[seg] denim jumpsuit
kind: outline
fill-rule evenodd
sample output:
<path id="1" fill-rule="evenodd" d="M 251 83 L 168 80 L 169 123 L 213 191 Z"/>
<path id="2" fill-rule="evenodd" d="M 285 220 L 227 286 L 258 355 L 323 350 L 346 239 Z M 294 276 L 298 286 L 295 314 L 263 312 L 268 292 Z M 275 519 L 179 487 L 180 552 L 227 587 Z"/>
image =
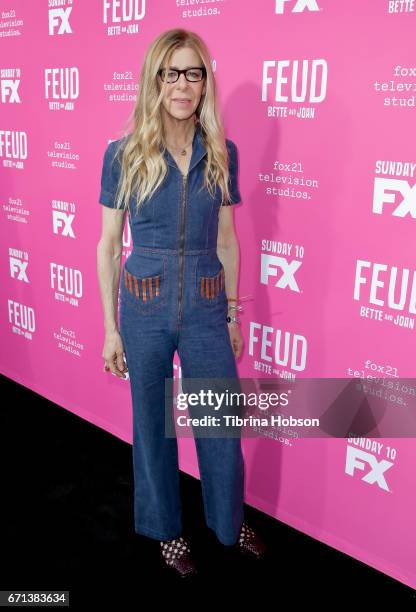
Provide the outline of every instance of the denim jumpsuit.
<path id="1" fill-rule="evenodd" d="M 177 438 L 165 436 L 165 378 L 173 378 L 173 358 L 176 350 L 181 363 L 182 377 L 204 378 L 208 377 L 237 378 L 238 374 L 227 325 L 227 299 L 224 283 L 224 269 L 217 255 L 218 216 L 222 195 L 218 186 L 213 198 L 203 184 L 206 151 L 198 121 L 192 144 L 192 153 L 188 174 L 183 175 L 171 154 L 166 149 L 163 154 L 168 165 L 168 174 L 153 196 L 147 199 L 136 214 L 132 198 L 129 217 L 133 247 L 123 266 L 120 285 L 120 331 L 129 372 L 132 403 L 133 431 L 134 515 L 135 532 L 159 540 L 176 539 L 182 534 L 182 521 Z M 244 517 L 244 466 L 240 437 L 211 438 L 195 437 L 206 524 L 224 545 L 236 544 Z M 108 207 L 115 207 L 114 197 L 120 172 L 119 159 L 113 160 L 115 148 L 119 141 L 112 141 L 104 153 L 99 202 Z M 226 139 L 229 154 L 230 192 L 233 205 L 241 201 L 238 184 L 238 153 L 235 143 Z"/>

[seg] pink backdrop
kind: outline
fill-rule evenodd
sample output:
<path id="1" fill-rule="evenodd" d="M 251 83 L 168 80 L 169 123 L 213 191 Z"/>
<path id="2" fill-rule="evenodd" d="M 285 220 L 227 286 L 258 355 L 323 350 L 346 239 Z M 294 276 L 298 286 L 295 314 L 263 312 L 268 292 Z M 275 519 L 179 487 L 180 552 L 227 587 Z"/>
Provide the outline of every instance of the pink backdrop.
<path id="1" fill-rule="evenodd" d="M 414 4 L 379 0 L 352 0 L 344 3 L 327 0 L 226 0 L 195 5 L 187 0 L 49 0 L 0 0 L 0 99 L 1 303 L 1 372 L 126 441 L 132 442 L 130 383 L 102 372 L 103 324 L 95 261 L 101 221 L 98 193 L 103 152 L 109 140 L 119 138 L 135 98 L 136 84 L 145 48 L 163 30 L 179 26 L 201 33 L 211 49 L 227 135 L 239 146 L 242 204 L 233 210 L 241 246 L 240 295 L 252 294 L 241 317 L 245 346 L 239 365 L 240 377 L 356 377 L 381 372 L 392 379 L 416 374 L 413 357 L 416 287 L 414 282 L 415 181 Z M 364 451 L 360 468 L 350 459 L 358 445 L 351 439 L 305 439 L 294 442 L 282 439 L 244 439 L 248 504 L 416 588 L 415 483 L 415 447 L 412 439 L 379 439 L 381 446 Z M 180 439 L 180 469 L 199 476 L 193 439 Z M 367 478 L 373 462 L 390 461 L 386 489 Z M 277 343 L 282 355 L 288 348 L 288 363 L 278 364 L 273 360 Z M 130 253 L 131 242 L 127 224 L 124 239 L 124 258 Z M 180 376 L 180 364 L 176 356 L 176 375 Z"/>

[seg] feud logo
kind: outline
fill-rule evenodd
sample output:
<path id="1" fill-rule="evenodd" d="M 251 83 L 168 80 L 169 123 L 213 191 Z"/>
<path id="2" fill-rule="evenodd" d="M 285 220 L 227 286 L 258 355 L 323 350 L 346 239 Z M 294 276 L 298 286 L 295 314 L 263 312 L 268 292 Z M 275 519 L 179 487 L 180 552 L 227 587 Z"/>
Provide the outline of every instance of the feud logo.
<path id="1" fill-rule="evenodd" d="M 411 271 L 407 268 L 400 269 L 394 266 L 357 259 L 356 264 L 354 287 L 354 300 L 361 300 L 366 299 L 370 304 L 374 304 L 378 306 L 386 306 L 392 309 L 402 311 L 406 309 L 409 313 L 416 314 L 416 270 Z"/>
<path id="2" fill-rule="evenodd" d="M 80 298 L 83 294 L 83 289 L 82 274 L 80 270 L 76 269 L 60 264 L 54 262 L 50 262 L 50 275 L 51 287 L 60 294 L 70 296 L 76 298 Z"/>
<path id="3" fill-rule="evenodd" d="M 8 160 L 25 160 L 28 156 L 28 140 L 27 133 L 23 131 L 1 130 L 0 128 L 0 157 L 3 157 Z"/>
<path id="4" fill-rule="evenodd" d="M 79 98 L 79 71 L 77 67 L 73 66 L 74 67 L 54 68 L 45 68 L 44 72 L 45 80 L 45 99 L 62 100 L 71 100 Z"/>
<path id="5" fill-rule="evenodd" d="M 138 21 L 143 19 L 145 15 L 145 7 L 146 3 L 145 0 L 104 0 L 103 3 L 104 24 L 111 23 L 128 23 L 134 21 Z"/>
<path id="6" fill-rule="evenodd" d="M 8 311 L 8 322 L 25 334 L 25 332 L 30 334 L 36 330 L 36 321 L 34 308 L 18 302 L 12 299 L 8 299 L 7 305 Z"/>

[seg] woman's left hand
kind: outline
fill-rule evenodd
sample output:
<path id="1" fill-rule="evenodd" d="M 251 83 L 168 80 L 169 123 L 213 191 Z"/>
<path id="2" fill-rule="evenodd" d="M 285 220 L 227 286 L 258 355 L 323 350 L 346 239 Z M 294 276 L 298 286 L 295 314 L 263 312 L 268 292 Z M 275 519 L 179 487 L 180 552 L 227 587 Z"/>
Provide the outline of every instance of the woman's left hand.
<path id="1" fill-rule="evenodd" d="M 230 322 L 232 323 L 228 323 L 228 327 L 232 346 L 235 357 L 238 359 L 241 353 L 243 344 L 243 340 L 240 329 L 239 324 L 234 322 Z"/>

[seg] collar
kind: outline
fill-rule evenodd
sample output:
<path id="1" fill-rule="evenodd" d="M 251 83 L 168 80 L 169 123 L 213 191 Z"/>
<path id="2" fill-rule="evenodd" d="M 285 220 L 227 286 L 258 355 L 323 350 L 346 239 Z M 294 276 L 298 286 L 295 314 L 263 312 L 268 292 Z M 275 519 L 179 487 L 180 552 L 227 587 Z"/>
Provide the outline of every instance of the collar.
<path id="1" fill-rule="evenodd" d="M 192 170 L 207 153 L 206 148 L 203 141 L 202 133 L 202 129 L 199 121 L 196 123 L 194 135 L 192 143 L 192 151 L 190 163 L 188 173 Z M 164 152 L 164 157 L 167 163 L 171 166 L 179 170 L 179 168 L 176 162 L 168 150 L 166 149 Z"/>

